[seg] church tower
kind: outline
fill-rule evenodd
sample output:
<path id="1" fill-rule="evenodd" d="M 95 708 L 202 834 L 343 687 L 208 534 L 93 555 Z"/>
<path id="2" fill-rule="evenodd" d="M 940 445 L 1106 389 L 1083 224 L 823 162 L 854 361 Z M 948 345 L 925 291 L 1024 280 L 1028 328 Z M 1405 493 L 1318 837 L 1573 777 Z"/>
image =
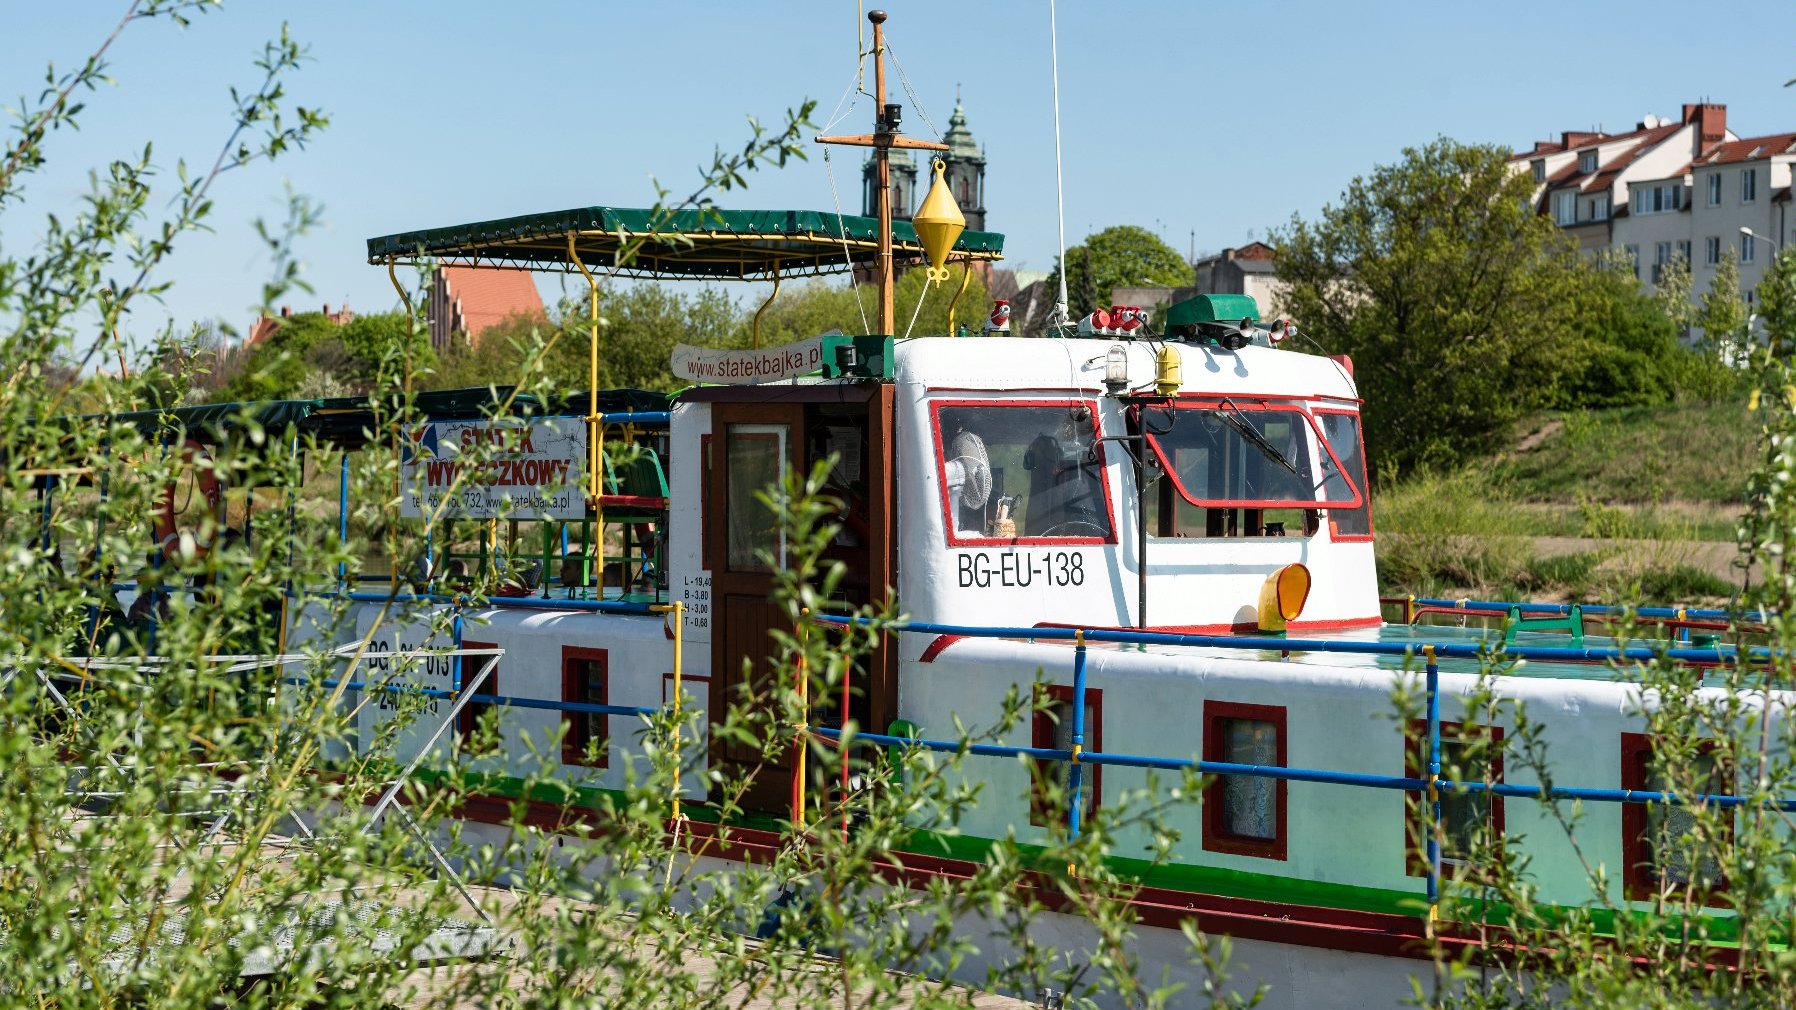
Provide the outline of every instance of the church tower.
<path id="1" fill-rule="evenodd" d="M 967 230 L 985 231 L 984 181 L 986 157 L 968 129 L 963 106 L 958 96 L 943 142 L 951 148 L 943 156 L 946 165 L 945 180 L 966 219 Z"/>
<path id="2" fill-rule="evenodd" d="M 917 165 L 910 151 L 901 148 L 890 150 L 891 198 L 893 220 L 909 220 L 913 212 L 917 179 Z M 877 217 L 877 167 L 874 159 L 870 157 L 863 164 L 863 217 Z"/>

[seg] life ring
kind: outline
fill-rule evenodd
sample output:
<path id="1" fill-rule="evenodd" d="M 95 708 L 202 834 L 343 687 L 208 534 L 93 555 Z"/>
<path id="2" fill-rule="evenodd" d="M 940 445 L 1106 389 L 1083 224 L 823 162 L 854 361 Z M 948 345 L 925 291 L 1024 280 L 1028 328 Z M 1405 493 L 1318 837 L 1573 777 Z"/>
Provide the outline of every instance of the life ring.
<path id="1" fill-rule="evenodd" d="M 178 472 L 163 490 L 152 511 L 152 519 L 159 549 L 166 555 L 179 551 L 196 558 L 204 556 L 210 545 L 200 541 L 195 532 L 177 527 L 175 501 L 180 477 Z M 223 498 L 223 487 L 212 464 L 212 456 L 204 445 L 190 439 L 183 442 L 181 453 L 182 468 L 191 468 L 197 485 L 205 501 L 209 513 L 214 512 Z"/>

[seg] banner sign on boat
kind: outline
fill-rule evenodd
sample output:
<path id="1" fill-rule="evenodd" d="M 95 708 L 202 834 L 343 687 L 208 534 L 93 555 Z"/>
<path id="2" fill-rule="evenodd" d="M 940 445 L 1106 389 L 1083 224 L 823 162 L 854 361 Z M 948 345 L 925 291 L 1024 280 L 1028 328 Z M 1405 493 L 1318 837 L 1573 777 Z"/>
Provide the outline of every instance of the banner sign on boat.
<path id="1" fill-rule="evenodd" d="M 817 372 L 822 368 L 822 338 L 815 337 L 778 347 L 754 349 L 719 349 L 680 344 L 673 349 L 670 368 L 676 376 L 697 382 L 728 384 L 754 384 L 781 381 Z"/>
<path id="2" fill-rule="evenodd" d="M 581 519 L 585 513 L 584 487 L 587 456 L 587 426 L 578 418 L 545 418 L 525 422 L 476 420 L 435 422 L 413 428 L 403 447 L 401 516 L 419 518 L 440 513 L 445 518 Z"/>

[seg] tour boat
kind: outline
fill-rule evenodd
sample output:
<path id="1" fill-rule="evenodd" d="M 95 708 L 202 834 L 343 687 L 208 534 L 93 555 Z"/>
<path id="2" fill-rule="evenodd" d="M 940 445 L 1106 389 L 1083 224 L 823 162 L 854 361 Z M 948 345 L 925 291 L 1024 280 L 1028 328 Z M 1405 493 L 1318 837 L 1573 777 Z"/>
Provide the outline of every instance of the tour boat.
<path id="1" fill-rule="evenodd" d="M 794 211 L 653 212 L 593 207 L 372 238 L 371 264 L 438 263 L 635 277 L 766 280 L 847 271 L 873 275 L 882 297 L 874 336 L 829 334 L 781 347 L 677 349 L 672 367 L 693 385 L 671 396 L 594 389 L 561 403 L 480 390 L 423 394 L 419 427 L 405 435 L 405 515 L 441 514 L 482 531 L 479 557 L 457 557 L 450 529 L 420 564 L 338 581 L 352 619 L 328 621 L 317 590 L 297 590 L 282 651 L 368 640 L 375 653 L 447 646 L 500 650 L 496 662 L 420 666 L 410 682 L 453 699 L 459 728 L 482 708 L 499 707 L 500 750 L 477 761 L 501 800 L 538 759 L 526 742 L 566 735 L 559 774 L 586 789 L 621 789 L 639 741 L 639 711 L 680 703 L 718 716 L 743 678 L 779 677 L 770 630 L 788 623 L 772 592 L 785 543 L 760 490 L 833 455 L 829 493 L 845 503 L 844 528 L 827 553 L 849 572 L 835 601 L 844 611 L 894 595 L 904 620 L 855 672 L 851 704 L 819 733 L 851 719 L 869 741 L 952 747 L 957 725 L 987 725 L 1011 691 L 1036 692 L 1040 713 L 956 768 L 984 789 L 953 835 L 923 836 L 903 864 L 909 880 L 962 872 L 1000 838 L 1042 843 L 1056 830 L 1034 775 L 1063 775 L 1073 823 L 1167 772 L 1196 767 L 1215 776 L 1202 803 L 1171 809 L 1180 837 L 1168 862 L 1146 862 L 1150 838 L 1124 831 L 1110 858 L 1142 883 L 1132 900 L 1144 973 L 1195 982 L 1180 924 L 1232 937 L 1234 985 L 1270 984 L 1266 1006 L 1396 1005 L 1429 970 L 1427 935 L 1451 951 L 1482 942 L 1434 904 L 1474 832 L 1490 827 L 1531 864 L 1543 904 L 1591 905 L 1585 861 L 1605 867 L 1616 905 L 1645 900 L 1694 871 L 1657 858 L 1634 800 L 1650 791 L 1642 695 L 1625 662 L 1647 654 L 1585 630 L 1602 609 L 1404 600 L 1390 613 L 1379 598 L 1361 411 L 1352 360 L 1298 349 L 1294 329 L 1239 295 L 1198 295 L 1155 315 L 1122 305 L 1049 332 L 1011 335 L 1001 306 L 983 336 L 903 336 L 892 298 L 894 263 L 925 261 L 950 284 L 1002 253 L 1002 235 L 954 231 L 950 213 L 892 222 L 885 184 L 877 218 Z M 1493 647 L 1514 660 L 1488 685 L 1544 729 L 1559 794 L 1588 800 L 1573 843 L 1548 815 L 1537 772 L 1493 760 L 1448 784 L 1464 740 L 1512 732 L 1511 708 L 1466 710 Z M 354 400 L 286 405 L 302 432 L 358 432 L 376 416 Z M 763 763 L 745 803 L 754 812 L 791 820 L 795 766 Z M 470 605 L 453 595 L 453 568 L 484 564 L 519 572 L 514 594 Z M 703 809 L 707 768 L 743 766 L 739 748 L 689 740 L 682 800 Z M 778 831 L 742 825 L 703 859 L 739 863 L 780 844 Z M 883 174 L 890 149 L 939 147 L 902 136 L 883 115 L 871 136 L 831 139 L 871 145 Z M 1044 920 L 1072 959 L 1091 934 L 1076 914 L 1055 910 Z M 1427 625 L 1438 612 L 1506 617 L 1509 632 Z M 472 475 L 451 466 L 457 446 L 498 444 L 497 462 Z M 1394 718 L 1393 690 L 1406 682 L 1428 700 L 1415 725 Z M 460 811 L 476 840 L 506 819 L 476 798 Z M 1644 611 L 1680 635 L 1718 614 Z M 360 714 L 360 738 L 371 741 L 394 710 L 370 704 Z M 1672 656 L 1723 662 L 1726 649 L 1675 640 Z M 400 759 L 424 757 L 428 725 L 402 737 Z M 455 641 L 419 630 L 454 610 Z M 606 440 L 640 447 L 627 463 L 604 458 Z M 686 839 L 697 845 L 719 829 L 694 819 Z"/>

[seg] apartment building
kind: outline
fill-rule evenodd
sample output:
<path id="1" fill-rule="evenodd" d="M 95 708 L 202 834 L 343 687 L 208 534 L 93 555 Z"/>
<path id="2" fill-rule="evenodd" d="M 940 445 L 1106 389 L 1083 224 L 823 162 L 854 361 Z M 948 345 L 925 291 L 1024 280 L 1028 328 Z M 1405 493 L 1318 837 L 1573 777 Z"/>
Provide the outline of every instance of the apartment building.
<path id="1" fill-rule="evenodd" d="M 1663 264 L 1682 254 L 1691 265 L 1693 298 L 1706 292 L 1723 257 L 1731 251 L 1738 264 L 1741 288 L 1751 304 L 1756 287 L 1779 246 L 1794 239 L 1790 219 L 1792 162 L 1796 162 L 1796 133 L 1728 140 L 1706 149 L 1688 165 L 1662 179 L 1641 179 L 1631 184 L 1629 214 L 1614 221 L 1613 245 L 1633 258 L 1642 284 L 1654 283 Z M 1665 209 L 1673 198 L 1677 208 Z"/>
<path id="2" fill-rule="evenodd" d="M 1630 258 L 1644 287 L 1656 283 L 1665 264 L 1683 256 L 1691 266 L 1693 299 L 1705 293 L 1723 257 L 1730 252 L 1739 265 L 1742 290 L 1749 300 L 1778 246 L 1796 239 L 1790 218 L 1792 166 L 1796 161 L 1796 133 L 1741 138 L 1728 128 L 1725 104 L 1685 104 L 1678 122 L 1648 115 L 1626 134 L 1609 135 L 1598 131 L 1566 132 L 1510 159 L 1517 170 L 1533 173 L 1535 205 L 1588 251 L 1612 250 Z"/>

